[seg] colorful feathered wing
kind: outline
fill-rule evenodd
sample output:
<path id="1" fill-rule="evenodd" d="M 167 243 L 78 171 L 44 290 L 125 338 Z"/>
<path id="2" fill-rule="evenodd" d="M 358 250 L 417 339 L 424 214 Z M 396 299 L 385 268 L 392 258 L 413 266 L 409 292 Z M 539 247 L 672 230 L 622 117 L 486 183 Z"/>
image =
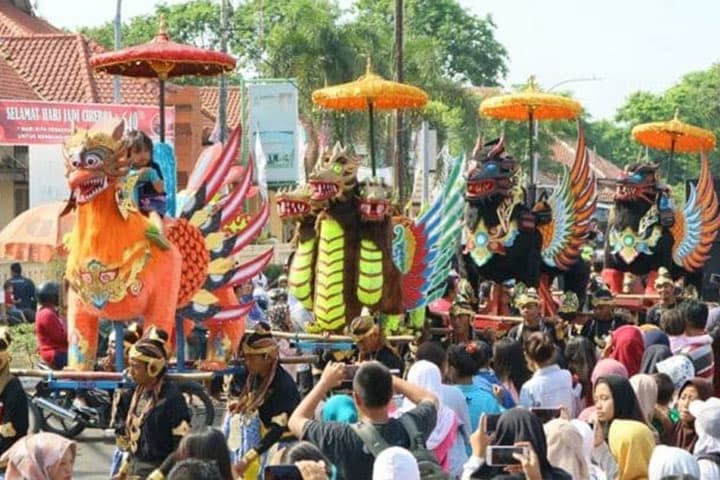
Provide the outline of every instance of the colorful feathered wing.
<path id="1" fill-rule="evenodd" d="M 456 247 L 460 237 L 464 204 L 463 194 L 465 187 L 465 180 L 462 175 L 462 158 L 457 158 L 453 162 L 445 187 L 425 211 L 414 220 L 404 219 L 394 227 L 393 250 L 393 262 L 402 275 L 403 308 L 407 311 L 423 308 L 428 304 L 442 296 L 451 267 L 451 261 L 456 251 Z"/>
<path id="2" fill-rule="evenodd" d="M 690 184 L 688 198 L 683 209 L 676 209 L 674 213 L 674 223 L 670 230 L 674 241 L 673 243 L 672 256 L 674 263 L 688 271 L 694 271 L 700 269 L 709 258 L 712 244 L 716 237 L 720 224 L 717 195 L 714 189 L 714 185 L 707 156 L 702 152 L 700 173 L 697 185 Z"/>
<path id="3" fill-rule="evenodd" d="M 224 227 L 235 219 L 246 200 L 253 174 L 253 166 L 251 161 L 236 185 L 228 191 L 221 192 L 227 173 L 238 155 L 242 131 L 239 126 L 232 133 L 222 150 L 211 150 L 212 154 L 221 156 L 217 161 L 208 162 L 212 167 L 205 180 L 195 191 L 188 193 L 179 216 L 179 221 L 187 221 L 200 231 L 208 264 L 198 290 L 194 290 L 185 305 L 180 304 L 176 316 L 197 320 L 233 321 L 244 317 L 253 306 L 252 302 L 232 306 L 224 305 L 215 292 L 245 282 L 261 272 L 273 256 L 273 248 L 242 263 L 238 260 L 246 246 L 259 234 L 269 218 L 269 202 L 263 203 L 258 214 L 251 218 L 244 229 L 230 235 Z M 183 279 L 197 270 L 196 275 L 203 275 L 203 271 L 198 269 L 197 251 L 183 252 Z"/>
<path id="4" fill-rule="evenodd" d="M 552 220 L 548 223 L 537 227 L 542 236 L 542 258 L 547 265 L 564 271 L 570 268 L 579 258 L 581 249 L 590 230 L 590 220 L 595 210 L 596 204 L 595 183 L 586 149 L 584 134 L 580 127 L 575 159 L 570 172 L 565 167 L 561 183 L 554 191 L 548 201 L 552 214 Z"/>

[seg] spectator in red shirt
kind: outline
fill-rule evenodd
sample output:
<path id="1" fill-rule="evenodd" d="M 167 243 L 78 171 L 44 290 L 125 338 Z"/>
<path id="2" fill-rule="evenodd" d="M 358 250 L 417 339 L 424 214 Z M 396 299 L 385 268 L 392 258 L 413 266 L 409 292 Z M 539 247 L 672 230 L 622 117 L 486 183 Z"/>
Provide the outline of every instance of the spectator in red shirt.
<path id="1" fill-rule="evenodd" d="M 67 363 L 67 356 L 68 346 L 66 324 L 59 314 L 57 308 L 59 304 L 59 284 L 55 282 L 44 282 L 38 289 L 38 300 L 41 306 L 36 316 L 35 328 L 38 345 L 38 351 L 42 359 L 54 369 L 62 369 Z"/>

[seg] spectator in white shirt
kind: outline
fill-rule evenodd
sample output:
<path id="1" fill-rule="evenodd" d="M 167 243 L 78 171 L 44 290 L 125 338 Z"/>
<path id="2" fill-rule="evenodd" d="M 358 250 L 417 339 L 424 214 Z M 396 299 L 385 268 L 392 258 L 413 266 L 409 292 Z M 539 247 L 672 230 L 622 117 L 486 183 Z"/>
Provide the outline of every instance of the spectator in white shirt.
<path id="1" fill-rule="evenodd" d="M 560 368 L 557 364 L 556 346 L 549 335 L 543 332 L 535 332 L 529 336 L 524 345 L 525 354 L 529 368 L 534 372 L 532 377 L 522 386 L 519 399 L 521 405 L 528 408 L 533 407 L 556 408 L 564 407 L 572 412 L 577 399 L 573 389 L 571 372 Z"/>

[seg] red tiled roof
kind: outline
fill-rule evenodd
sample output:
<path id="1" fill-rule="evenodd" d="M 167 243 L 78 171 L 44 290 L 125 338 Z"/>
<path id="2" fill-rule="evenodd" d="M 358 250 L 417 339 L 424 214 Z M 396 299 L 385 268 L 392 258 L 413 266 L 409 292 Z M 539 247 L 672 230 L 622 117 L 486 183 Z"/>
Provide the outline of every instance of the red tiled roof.
<path id="1" fill-rule="evenodd" d="M 202 108 L 202 112 L 204 116 L 203 123 L 203 127 L 208 127 L 212 130 L 217 119 L 217 115 L 219 98 L 219 87 L 199 87 Z M 228 128 L 233 128 L 237 126 L 240 121 L 241 109 L 241 87 L 235 86 L 229 86 L 227 98 L 227 118 Z"/>
<path id="2" fill-rule="evenodd" d="M 0 0 L 0 36 L 20 36 L 38 34 L 48 34 L 61 33 L 61 30 L 53 26 L 43 19 L 29 14 L 12 4 L 12 2 L 5 0 Z"/>
<path id="3" fill-rule="evenodd" d="M 4 54 L 7 62 L 24 78 L 26 82 L 43 101 L 95 102 L 96 94 L 87 61 L 87 52 L 85 43 L 81 35 L 57 34 L 44 34 L 21 37 L 0 37 L 0 49 Z"/>
<path id="4" fill-rule="evenodd" d="M 0 50 L 0 99 L 30 100 L 31 99 L 37 100 L 39 98 L 31 88 L 27 85 L 22 76 L 6 61 Z"/>
<path id="5" fill-rule="evenodd" d="M 590 159 L 590 164 L 592 171 L 597 179 L 618 179 L 622 170 L 611 162 L 599 155 L 594 151 L 589 149 L 588 152 Z M 575 157 L 575 148 L 571 146 L 562 140 L 556 139 L 556 142 L 550 147 L 553 159 L 569 167 L 571 167 Z"/>

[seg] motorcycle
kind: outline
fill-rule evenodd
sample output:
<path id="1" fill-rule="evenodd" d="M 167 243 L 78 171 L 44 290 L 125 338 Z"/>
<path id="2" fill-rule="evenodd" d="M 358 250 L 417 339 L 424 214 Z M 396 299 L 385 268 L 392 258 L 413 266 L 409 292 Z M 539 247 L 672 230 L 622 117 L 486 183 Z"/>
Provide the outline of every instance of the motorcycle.
<path id="1" fill-rule="evenodd" d="M 31 423 L 42 430 L 58 434 L 68 438 L 75 438 L 87 428 L 111 429 L 114 391 L 119 388 L 126 387 L 132 383 L 124 378 L 120 380 L 73 380 L 53 378 L 53 371 L 46 366 L 42 365 L 38 367 L 48 371 L 48 377 L 37 383 L 34 393 L 29 397 L 30 403 Z M 215 412 L 212 400 L 200 383 L 193 381 L 176 381 L 177 387 L 184 396 L 191 412 L 191 426 L 193 430 L 212 425 L 215 419 Z"/>

